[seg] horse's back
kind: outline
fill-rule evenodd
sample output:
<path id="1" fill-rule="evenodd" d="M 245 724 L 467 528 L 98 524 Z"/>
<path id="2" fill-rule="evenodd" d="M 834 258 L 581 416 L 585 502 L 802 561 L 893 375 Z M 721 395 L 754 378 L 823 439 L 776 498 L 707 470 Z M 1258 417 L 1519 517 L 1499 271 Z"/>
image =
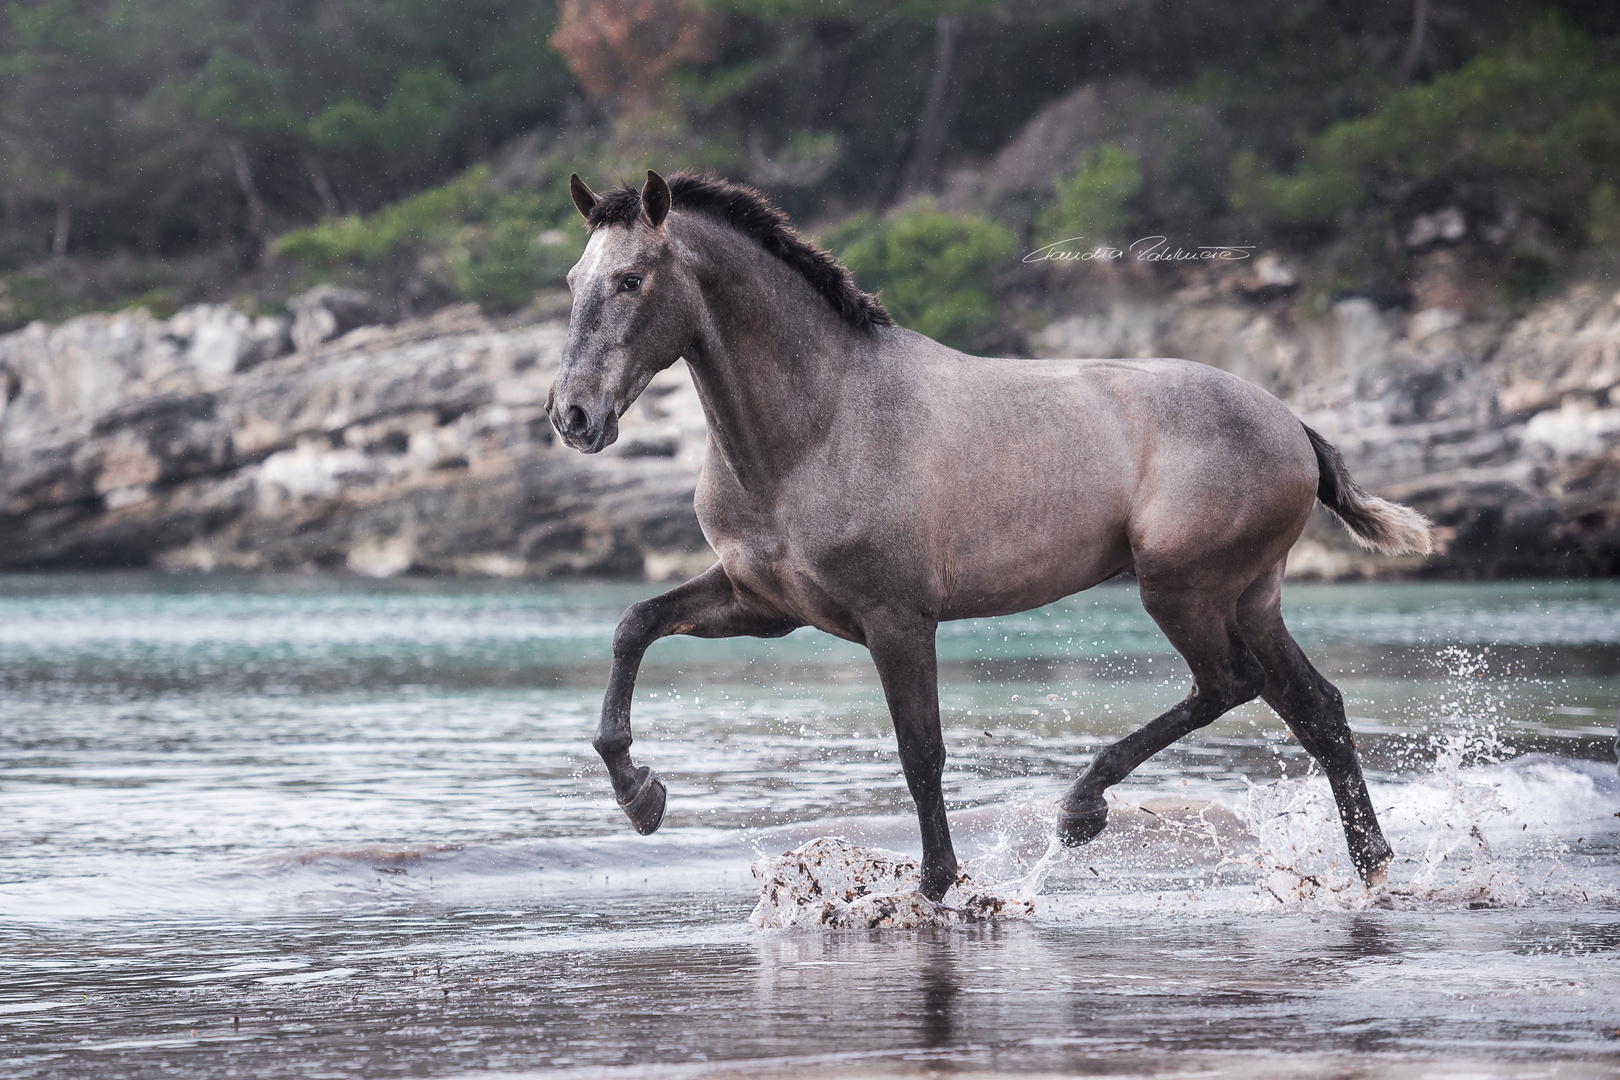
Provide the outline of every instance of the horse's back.
<path id="1" fill-rule="evenodd" d="M 1283 403 L 1260 387 L 1212 366 L 1174 358 L 1075 360 L 985 359 L 954 354 L 959 360 L 933 363 L 918 380 L 931 418 L 929 438 L 954 443 L 961 441 L 938 429 L 949 426 L 969 433 L 980 449 L 972 458 L 1029 466 L 1034 454 L 1039 462 L 1093 475 L 1115 490 L 1132 489 L 1132 505 L 1158 491 L 1183 495 L 1219 489 L 1240 493 L 1261 486 L 1306 486 L 1314 498 L 1317 462 L 1301 423 Z"/>

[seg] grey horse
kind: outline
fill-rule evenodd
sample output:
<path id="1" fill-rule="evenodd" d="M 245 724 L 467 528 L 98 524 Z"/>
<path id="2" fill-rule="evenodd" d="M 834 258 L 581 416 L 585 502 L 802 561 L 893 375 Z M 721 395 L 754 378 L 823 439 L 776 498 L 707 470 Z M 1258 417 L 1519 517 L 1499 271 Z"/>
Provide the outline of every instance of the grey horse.
<path id="1" fill-rule="evenodd" d="M 867 647 L 880 677 L 922 829 L 922 892 L 937 902 L 958 875 L 941 783 L 945 757 L 937 695 L 936 627 L 943 620 L 996 616 L 1036 608 L 1129 571 L 1138 579 L 1142 604 L 1192 670 L 1192 690 L 1170 710 L 1097 754 L 1058 802 L 1058 834 L 1071 845 L 1089 842 L 1106 824 L 1105 790 L 1171 743 L 1259 695 L 1280 715 L 1329 777 L 1355 866 L 1369 889 L 1384 881 L 1392 854 L 1375 817 L 1339 692 L 1308 661 L 1284 624 L 1279 606 L 1285 558 L 1319 500 L 1366 546 L 1389 553 L 1430 551 L 1430 523 L 1411 509 L 1368 495 L 1353 482 L 1338 452 L 1267 392 L 1215 368 L 1180 360 L 1033 360 L 972 357 L 899 327 L 833 256 L 802 239 L 761 193 L 708 175 L 648 173 L 645 186 L 594 193 L 575 175 L 570 190 L 590 232 L 582 258 L 567 276 L 573 295 L 570 330 L 547 410 L 566 444 L 592 454 L 615 441 L 619 418 L 659 371 L 685 358 L 704 409 L 709 439 L 694 508 L 719 563 L 667 593 L 630 606 L 614 633 L 612 667 L 595 742 L 621 806 L 643 835 L 659 828 L 667 789 L 652 770 L 630 760 L 632 687 L 646 648 L 664 635 L 778 637 L 806 624 Z"/>

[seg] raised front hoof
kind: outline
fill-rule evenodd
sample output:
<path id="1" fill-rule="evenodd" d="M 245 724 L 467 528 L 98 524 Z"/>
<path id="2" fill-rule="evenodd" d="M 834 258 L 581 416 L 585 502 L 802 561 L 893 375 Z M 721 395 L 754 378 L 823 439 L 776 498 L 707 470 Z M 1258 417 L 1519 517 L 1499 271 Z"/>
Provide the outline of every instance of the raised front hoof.
<path id="1" fill-rule="evenodd" d="M 663 781 L 648 767 L 643 766 L 637 772 L 635 785 L 629 797 L 617 800 L 639 835 L 650 835 L 660 827 L 666 810 L 667 791 Z"/>
<path id="2" fill-rule="evenodd" d="M 1060 802 L 1057 829 L 1058 838 L 1068 847 L 1077 847 L 1088 843 L 1102 832 L 1107 822 L 1107 804 L 1105 799 L 1099 796 L 1075 806 Z"/>

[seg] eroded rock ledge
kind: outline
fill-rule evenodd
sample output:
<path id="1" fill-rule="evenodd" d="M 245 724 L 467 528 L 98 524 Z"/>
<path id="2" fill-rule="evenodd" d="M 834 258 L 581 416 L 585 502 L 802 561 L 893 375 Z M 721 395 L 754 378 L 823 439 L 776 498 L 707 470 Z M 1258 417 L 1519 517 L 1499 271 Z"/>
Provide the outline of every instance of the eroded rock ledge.
<path id="1" fill-rule="evenodd" d="M 1040 355 L 1181 356 L 1213 364 L 1268 387 L 1339 448 L 1362 486 L 1420 509 L 1436 523 L 1442 551 L 1426 560 L 1384 558 L 1360 551 L 1321 509 L 1289 558 L 1292 575 L 1333 578 L 1417 574 L 1442 577 L 1583 576 L 1620 574 L 1620 310 L 1620 293 L 1585 284 L 1519 318 L 1465 318 L 1452 310 L 1382 311 L 1367 299 L 1347 299 L 1319 317 L 1304 318 L 1298 305 L 1246 305 L 1179 297 L 1153 304 L 1118 303 L 1056 321 L 1036 336 Z"/>
<path id="2" fill-rule="evenodd" d="M 664 577 L 691 574 L 712 560 L 690 507 L 703 446 L 702 418 L 688 379 L 667 371 L 625 419 L 619 444 L 590 460 L 555 442 L 543 408 L 566 332 L 565 321 L 518 325 L 490 321 L 469 307 L 390 327 L 364 327 L 293 353 L 287 327 L 205 307 L 162 322 L 142 313 L 86 316 L 52 329 L 38 325 L 0 339 L 0 372 L 8 393 L 0 424 L 0 568 L 147 566 L 202 570 L 345 569 L 378 576 L 411 572 L 540 576 L 594 574 Z"/>
<path id="3" fill-rule="evenodd" d="M 713 561 L 690 507 L 704 446 L 702 411 L 681 365 L 661 375 L 623 420 L 618 444 L 590 459 L 556 443 L 543 407 L 566 333 L 565 321 L 496 321 L 463 307 L 392 326 L 349 327 L 315 297 L 290 320 L 249 318 L 226 307 L 197 307 L 162 321 L 140 312 L 89 316 L 0 336 L 0 570 L 146 566 L 204 570 L 344 569 L 367 574 L 686 576 Z M 1419 507 L 1439 524 L 1445 551 L 1425 562 L 1382 559 L 1357 550 L 1334 523 L 1315 520 L 1291 558 L 1291 572 L 1304 576 L 1614 574 L 1620 565 L 1620 296 L 1587 285 L 1518 319 L 1465 319 L 1442 308 L 1404 314 L 1352 299 L 1310 319 L 1298 307 L 1182 297 L 1139 303 L 1121 301 L 1055 321 L 1033 338 L 1038 354 L 1053 356 L 1184 356 L 1223 367 L 1274 390 L 1342 450 L 1363 486 Z"/>

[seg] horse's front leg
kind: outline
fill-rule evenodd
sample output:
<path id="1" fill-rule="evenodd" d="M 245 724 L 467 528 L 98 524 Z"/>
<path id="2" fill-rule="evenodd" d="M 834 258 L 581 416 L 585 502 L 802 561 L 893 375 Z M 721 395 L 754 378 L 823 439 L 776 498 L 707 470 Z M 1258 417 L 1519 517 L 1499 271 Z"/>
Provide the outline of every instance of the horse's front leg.
<path id="1" fill-rule="evenodd" d="M 739 636 L 778 637 L 803 624 L 755 609 L 741 596 L 719 564 L 665 594 L 631 605 L 621 618 L 614 635 L 613 662 L 594 745 L 608 769 L 618 803 L 641 835 L 652 834 L 662 822 L 667 796 L 664 784 L 648 766 L 636 767 L 628 756 L 632 740 L 630 719 L 633 690 L 639 667 L 647 648 L 659 638 L 676 634 L 713 638 Z"/>
<path id="2" fill-rule="evenodd" d="M 918 812 L 923 848 L 921 892 L 938 903 L 957 878 L 958 866 L 949 831 L 943 792 L 942 775 L 946 756 L 938 705 L 935 622 L 908 622 L 898 627 L 866 627 L 867 643 L 882 682 L 896 732 L 903 771 Z"/>

